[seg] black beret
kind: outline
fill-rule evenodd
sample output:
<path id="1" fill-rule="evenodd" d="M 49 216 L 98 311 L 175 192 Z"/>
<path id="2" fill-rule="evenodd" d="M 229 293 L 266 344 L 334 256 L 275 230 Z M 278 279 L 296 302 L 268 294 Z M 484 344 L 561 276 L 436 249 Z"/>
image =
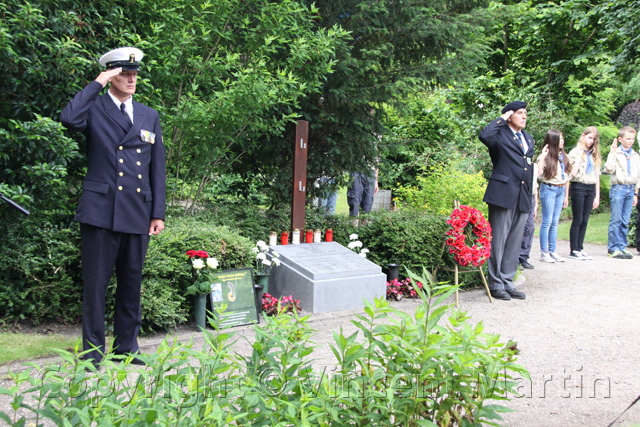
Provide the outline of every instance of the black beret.
<path id="1" fill-rule="evenodd" d="M 520 109 L 525 108 L 527 107 L 527 103 L 522 101 L 513 101 L 505 106 L 502 111 L 502 115 L 508 111 L 514 111 L 514 112 Z"/>

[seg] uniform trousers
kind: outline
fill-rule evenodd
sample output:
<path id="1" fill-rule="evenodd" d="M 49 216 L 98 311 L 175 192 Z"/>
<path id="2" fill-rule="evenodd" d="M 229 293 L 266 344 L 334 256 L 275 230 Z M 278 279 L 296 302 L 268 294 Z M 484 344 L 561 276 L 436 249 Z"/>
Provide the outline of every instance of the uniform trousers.
<path id="1" fill-rule="evenodd" d="M 85 351 L 90 350 L 83 358 L 100 362 L 105 354 L 105 301 L 107 288 L 115 265 L 117 281 L 114 315 L 114 333 L 113 350 L 117 354 L 135 353 L 139 351 L 137 339 L 141 324 L 141 316 L 140 295 L 143 265 L 150 237 L 145 234 L 133 234 L 116 232 L 106 229 L 81 223 L 82 251 L 82 266 L 84 286 L 83 293 L 83 347 Z"/>
<path id="2" fill-rule="evenodd" d="M 534 236 L 535 226 L 535 196 L 533 196 L 530 211 L 528 215 L 523 234 L 519 257 L 519 262 L 522 263 L 527 262 L 530 256 L 530 253 Z"/>
<path id="3" fill-rule="evenodd" d="M 490 204 L 488 204 L 489 210 L 489 222 L 492 228 L 492 237 L 490 257 L 488 263 L 489 289 L 494 290 L 515 290 L 513 279 L 516 273 L 523 235 L 529 212 L 522 212 L 516 207 L 509 209 Z"/>

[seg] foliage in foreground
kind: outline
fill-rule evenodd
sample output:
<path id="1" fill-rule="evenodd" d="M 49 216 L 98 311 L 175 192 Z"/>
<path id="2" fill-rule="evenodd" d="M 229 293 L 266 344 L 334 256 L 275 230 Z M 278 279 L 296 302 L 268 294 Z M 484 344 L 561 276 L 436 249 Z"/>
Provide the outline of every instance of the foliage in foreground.
<path id="1" fill-rule="evenodd" d="M 49 420 L 58 425 L 123 425 L 224 426 L 228 425 L 373 426 L 499 425 L 500 414 L 511 410 L 490 400 L 507 401 L 515 395 L 516 379 L 529 378 L 526 370 L 515 362 L 516 344 L 500 342 L 498 335 L 484 333 L 482 324 L 471 325 L 467 313 L 442 303 L 455 291 L 455 286 L 432 286 L 419 291 L 422 302 L 413 315 L 393 309 L 383 298 L 368 304 L 353 323 L 357 332 L 334 331 L 334 341 L 330 345 L 336 360 L 321 371 L 312 368 L 315 345 L 308 317 L 281 315 L 265 319 L 266 326 L 255 326 L 255 339 L 247 356 L 234 351 L 234 332 L 204 332 L 204 345 L 200 349 L 192 342 L 183 344 L 164 342 L 155 354 L 147 356 L 148 369 L 131 369 L 126 362 L 117 364 L 108 356 L 103 370 L 98 372 L 87 362 L 78 360 L 79 354 L 59 351 L 63 362 L 43 368 L 33 365 L 20 373 L 10 375 L 15 385 L 0 389 L 0 393 L 12 397 L 11 410 L 0 413 L 0 419 L 12 426 L 33 422 L 37 425 Z M 414 281 L 427 281 L 412 274 Z"/>

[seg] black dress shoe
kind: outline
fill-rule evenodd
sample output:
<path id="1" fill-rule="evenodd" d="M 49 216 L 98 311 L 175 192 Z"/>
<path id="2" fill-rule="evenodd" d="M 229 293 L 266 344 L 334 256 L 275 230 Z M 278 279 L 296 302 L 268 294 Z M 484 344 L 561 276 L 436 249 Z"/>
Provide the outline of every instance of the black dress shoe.
<path id="1" fill-rule="evenodd" d="M 510 300 L 511 298 L 510 294 L 503 290 L 490 290 L 490 293 L 493 298 L 503 300 Z"/>
<path id="2" fill-rule="evenodd" d="M 523 261 L 521 261 L 520 264 L 524 269 L 534 269 L 535 267 L 527 261 L 525 260 Z"/>
<path id="3" fill-rule="evenodd" d="M 506 290 L 505 290 L 512 298 L 517 299 L 525 299 L 526 297 L 525 293 L 515 290 L 517 289 L 510 290 L 512 289 L 508 289 Z"/>
<path id="4" fill-rule="evenodd" d="M 128 354 L 115 354 L 112 359 L 115 361 L 125 361 L 131 356 L 130 364 L 135 365 L 146 365 L 146 362 L 145 362 L 134 355 Z"/>

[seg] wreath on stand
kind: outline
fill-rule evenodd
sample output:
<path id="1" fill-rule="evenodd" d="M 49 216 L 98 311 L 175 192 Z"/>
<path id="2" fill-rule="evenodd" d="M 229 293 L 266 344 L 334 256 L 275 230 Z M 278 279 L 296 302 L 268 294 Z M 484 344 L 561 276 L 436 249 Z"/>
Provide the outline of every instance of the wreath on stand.
<path id="1" fill-rule="evenodd" d="M 491 242 L 491 227 L 480 211 L 472 207 L 462 205 L 458 208 L 455 208 L 447 222 L 451 227 L 447 232 L 446 244 L 449 249 L 449 253 L 453 254 L 456 262 L 462 266 L 468 266 L 479 267 L 483 265 L 490 256 Z"/>

